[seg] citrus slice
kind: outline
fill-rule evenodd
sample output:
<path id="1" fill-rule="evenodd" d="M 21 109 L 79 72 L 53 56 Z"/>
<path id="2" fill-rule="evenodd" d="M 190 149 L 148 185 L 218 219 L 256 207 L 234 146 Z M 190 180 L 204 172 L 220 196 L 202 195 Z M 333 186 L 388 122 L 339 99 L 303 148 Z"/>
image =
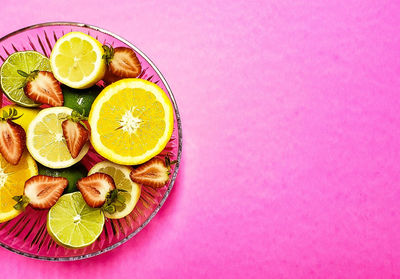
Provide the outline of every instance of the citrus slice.
<path id="1" fill-rule="evenodd" d="M 70 87 L 80 89 L 90 87 L 103 78 L 106 70 L 106 65 L 103 58 L 104 51 L 100 42 L 90 36 L 80 32 L 70 32 L 59 39 L 54 46 L 50 56 L 51 67 L 52 67 L 54 76 L 62 83 Z"/>
<path id="2" fill-rule="evenodd" d="M 119 192 L 125 199 L 125 208 L 120 211 L 116 211 L 112 214 L 105 212 L 104 213 L 107 218 L 113 219 L 117 219 L 122 218 L 126 216 L 131 213 L 138 201 L 140 197 L 141 191 L 141 186 L 131 180 L 129 175 L 132 170 L 130 167 L 120 165 L 107 161 L 103 161 L 93 166 L 87 175 L 90 175 L 98 172 L 103 173 L 110 175 L 113 179 L 117 189 L 122 189 L 127 192 Z"/>
<path id="3" fill-rule="evenodd" d="M 51 68 L 49 59 L 40 53 L 33 51 L 25 51 L 21 52 L 16 52 L 10 55 L 4 62 L 0 70 L 0 81 L 1 89 L 10 100 L 22 106 L 31 107 L 41 106 L 37 103 L 36 103 L 24 94 L 24 88 L 26 78 L 20 75 L 17 71 L 19 70 L 29 74 L 30 73 L 35 70 L 46 71 L 51 71 Z"/>
<path id="4" fill-rule="evenodd" d="M 123 79 L 110 85 L 103 90 L 96 99 L 93 104 L 89 116 L 89 123 L 91 127 L 91 141 L 93 146 L 98 153 L 107 159 L 118 164 L 129 165 L 134 165 L 142 163 L 153 157 L 163 150 L 170 138 L 173 130 L 173 108 L 171 103 L 164 91 L 154 83 L 140 79 Z"/>
<path id="5" fill-rule="evenodd" d="M 9 106 L 2 107 L 0 110 L 0 115 L 2 115 L 2 111 L 8 112 L 10 108 L 11 109 L 16 109 L 18 114 L 16 115 L 18 116 L 22 116 L 19 118 L 12 121 L 22 126 L 25 131 L 26 131 L 30 123 L 37 115 L 40 111 L 40 109 L 36 108 L 32 108 L 22 107 L 15 105 L 7 105 Z"/>
<path id="6" fill-rule="evenodd" d="M 89 147 L 89 143 L 86 143 L 76 158 L 72 158 L 63 135 L 62 127 L 62 123 L 67 116 L 71 115 L 72 109 L 65 107 L 53 107 L 41 110 L 35 118 L 30 124 L 27 131 L 27 148 L 36 161 L 47 167 L 56 169 L 69 167 L 82 159 L 88 151 Z"/>
<path id="7" fill-rule="evenodd" d="M 90 245 L 98 238 L 102 231 L 105 219 L 101 209 L 89 207 L 84 200 L 80 192 L 73 192 L 75 193 L 66 194 L 60 197 L 56 204 L 49 210 L 47 218 L 47 230 L 50 235 L 58 244 L 71 248 L 81 248 Z"/>
<path id="8" fill-rule="evenodd" d="M 24 189 L 25 181 L 34 176 L 38 174 L 38 171 L 36 163 L 31 156 L 27 151 L 25 151 L 19 161 L 17 165 L 9 164 L 0 154 L 0 222 L 4 222 L 10 220 L 18 215 L 23 211 L 14 209 L 13 207 L 16 203 L 16 201 L 12 199 L 15 196 L 23 195 Z"/>
<path id="9" fill-rule="evenodd" d="M 100 92 L 101 92 L 102 88 L 97 86 L 92 87 L 87 89 L 75 89 L 62 85 L 61 87 L 63 92 L 64 100 L 64 106 L 71 108 L 75 110 L 84 116 L 88 117 L 92 104 Z"/>

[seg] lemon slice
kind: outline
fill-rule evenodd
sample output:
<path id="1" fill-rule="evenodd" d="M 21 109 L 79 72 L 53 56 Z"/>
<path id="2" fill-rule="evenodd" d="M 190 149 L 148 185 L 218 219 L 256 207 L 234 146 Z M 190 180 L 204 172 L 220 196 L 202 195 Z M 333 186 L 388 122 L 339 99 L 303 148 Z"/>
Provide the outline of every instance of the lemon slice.
<path id="1" fill-rule="evenodd" d="M 12 199 L 15 196 L 23 195 L 24 189 L 25 181 L 34 176 L 38 174 L 38 171 L 36 163 L 27 151 L 25 151 L 19 161 L 17 165 L 9 164 L 0 154 L 0 222 L 4 222 L 10 220 L 18 215 L 23 211 L 14 209 L 13 207 L 16 203 L 16 201 Z"/>
<path id="2" fill-rule="evenodd" d="M 125 207 L 122 211 L 117 211 L 112 214 L 105 212 L 104 213 L 107 218 L 113 219 L 117 219 L 122 218 L 126 216 L 131 213 L 138 201 L 140 197 L 141 191 L 141 186 L 131 180 L 129 175 L 132 170 L 130 167 L 120 165 L 107 161 L 103 161 L 93 166 L 87 175 L 90 175 L 98 172 L 103 173 L 110 175 L 113 179 L 117 189 L 122 189 L 126 191 L 126 192 L 119 193 L 124 196 L 125 200 Z"/>
<path id="3" fill-rule="evenodd" d="M 85 156 L 89 149 L 89 142 L 84 146 L 79 154 L 76 158 L 72 158 L 67 146 L 63 133 L 61 124 L 65 119 L 66 116 L 71 115 L 72 109 L 65 107 L 53 107 L 41 110 L 35 118 L 29 125 L 27 132 L 27 148 L 36 161 L 47 167 L 56 169 L 68 167 L 78 162 Z"/>
<path id="4" fill-rule="evenodd" d="M 54 76 L 62 83 L 74 88 L 81 89 L 90 87 L 103 78 L 106 70 L 106 65 L 104 59 L 102 58 L 104 51 L 100 42 L 90 36 L 80 32 L 70 32 L 59 39 L 54 46 L 50 57 L 50 61 Z"/>
<path id="5" fill-rule="evenodd" d="M 171 103 L 167 96 L 162 89 L 155 84 L 145 80 L 139 79 L 123 79 L 110 85 L 103 90 L 96 99 L 93 104 L 89 116 L 89 123 L 91 127 L 91 141 L 93 146 L 98 153 L 109 160 L 116 163 L 126 165 L 134 165 L 142 163 L 153 157 L 163 150 L 170 138 L 173 130 L 173 108 Z"/>
<path id="6" fill-rule="evenodd" d="M 84 200 L 80 192 L 73 192 L 75 193 L 66 194 L 60 197 L 56 204 L 49 210 L 47 220 L 47 229 L 50 235 L 58 244 L 71 248 L 81 248 L 92 244 L 100 235 L 103 229 L 105 219 L 101 209 L 89 207 Z"/>

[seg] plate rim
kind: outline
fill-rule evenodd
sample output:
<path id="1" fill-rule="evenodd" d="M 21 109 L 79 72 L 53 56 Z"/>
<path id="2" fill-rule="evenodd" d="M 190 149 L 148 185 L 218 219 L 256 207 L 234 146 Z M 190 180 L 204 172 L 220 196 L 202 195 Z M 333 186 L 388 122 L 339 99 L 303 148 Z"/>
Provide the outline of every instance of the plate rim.
<path id="1" fill-rule="evenodd" d="M 133 232 L 118 242 L 101 250 L 91 253 L 79 256 L 63 257 L 50 257 L 40 256 L 20 251 L 5 244 L 0 241 L 0 246 L 10 251 L 23 256 L 36 259 L 48 261 L 57 261 L 61 262 L 70 261 L 75 261 L 89 258 L 111 251 L 129 240 L 138 233 L 151 221 L 161 208 L 168 197 L 174 185 L 180 165 L 182 153 L 182 146 L 183 142 L 182 135 L 182 123 L 177 103 L 170 87 L 165 78 L 150 58 L 134 45 L 122 37 L 112 32 L 94 25 L 79 22 L 59 21 L 52 22 L 47 22 L 35 24 L 21 28 L 5 35 L 0 38 L 0 43 L 8 38 L 28 30 L 49 26 L 73 26 L 89 28 L 109 35 L 121 41 L 133 49 L 143 57 L 155 71 L 159 76 L 165 87 L 173 104 L 178 128 L 178 147 L 177 162 L 169 186 L 159 204 L 146 220 L 144 221 L 142 225 Z"/>

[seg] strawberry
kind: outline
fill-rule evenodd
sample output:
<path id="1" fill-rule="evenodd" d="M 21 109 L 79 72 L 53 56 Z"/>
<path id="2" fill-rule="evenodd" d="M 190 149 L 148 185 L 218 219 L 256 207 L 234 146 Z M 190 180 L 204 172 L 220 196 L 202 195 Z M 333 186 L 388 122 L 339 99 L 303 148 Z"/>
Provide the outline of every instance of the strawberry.
<path id="1" fill-rule="evenodd" d="M 18 203 L 13 207 L 18 210 L 25 208 L 29 203 L 33 208 L 40 209 L 47 209 L 53 206 L 57 201 L 62 194 L 64 190 L 68 185 L 68 180 L 63 177 L 56 177 L 41 175 L 37 175 L 32 177 L 25 182 L 24 195 L 20 196 L 14 196 L 13 199 Z"/>
<path id="2" fill-rule="evenodd" d="M 26 134 L 24 129 L 20 125 L 13 122 L 12 120 L 15 120 L 21 117 L 23 115 L 17 116 L 17 109 L 10 109 L 8 113 L 4 110 L 1 118 L 0 116 L 0 152 L 7 162 L 14 165 L 17 165 L 25 149 L 26 143 Z"/>
<path id="3" fill-rule="evenodd" d="M 114 181 L 112 177 L 106 174 L 102 173 L 95 173 L 87 177 L 82 178 L 77 182 L 77 186 L 87 204 L 92 207 L 100 207 L 104 205 L 110 193 L 115 189 L 115 185 Z"/>
<path id="4" fill-rule="evenodd" d="M 103 48 L 105 51 L 103 58 L 105 58 L 107 65 L 107 70 L 104 79 L 105 83 L 111 83 L 123 78 L 134 78 L 138 76 L 141 72 L 141 65 L 135 53 L 132 49 L 124 47 L 120 47 L 114 48 L 112 46 L 108 46 L 104 45 Z"/>
<path id="5" fill-rule="evenodd" d="M 169 165 L 163 160 L 156 157 L 141 165 L 132 171 L 130 175 L 131 180 L 139 184 L 156 188 L 159 188 L 165 186 L 169 179 Z M 169 163 L 169 158 L 168 161 Z"/>
<path id="6" fill-rule="evenodd" d="M 64 101 L 62 90 L 59 83 L 51 72 L 45 71 L 34 71 L 29 74 L 22 71 L 18 70 L 18 73 L 22 76 L 26 78 L 26 83 L 24 87 L 24 91 L 27 96 L 34 101 L 39 103 L 46 104 L 53 106 L 62 106 Z"/>
<path id="7" fill-rule="evenodd" d="M 72 157 L 75 158 L 78 156 L 81 150 L 88 140 L 89 138 L 89 125 L 86 119 L 88 119 L 74 110 L 71 115 L 67 119 L 62 122 L 62 126 L 63 134 L 67 144 L 69 150 Z"/>
<path id="8" fill-rule="evenodd" d="M 115 82 L 121 79 L 121 77 L 119 77 L 113 74 L 107 69 L 106 68 L 106 72 L 104 78 L 103 76 L 103 80 L 106 84 L 110 84 Z"/>

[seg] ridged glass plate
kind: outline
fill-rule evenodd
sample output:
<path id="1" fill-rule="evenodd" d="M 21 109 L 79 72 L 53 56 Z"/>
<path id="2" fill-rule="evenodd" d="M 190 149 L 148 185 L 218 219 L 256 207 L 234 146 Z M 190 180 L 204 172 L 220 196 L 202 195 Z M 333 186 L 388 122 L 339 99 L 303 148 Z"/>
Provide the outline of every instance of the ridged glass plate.
<path id="1" fill-rule="evenodd" d="M 142 191 L 139 201 L 132 213 L 125 218 L 115 220 L 107 219 L 102 233 L 98 239 L 91 245 L 82 249 L 68 249 L 58 245 L 53 241 L 47 232 L 46 227 L 47 210 L 35 210 L 28 206 L 25 212 L 14 219 L 0 224 L 0 246 L 19 254 L 33 258 L 56 261 L 69 261 L 87 258 L 109 251 L 127 241 L 140 231 L 155 215 L 164 203 L 172 188 L 178 171 L 181 156 L 182 144 L 182 137 L 181 122 L 177 106 L 173 95 L 166 81 L 160 72 L 150 60 L 138 49 L 126 40 L 108 31 L 87 24 L 66 22 L 55 22 L 35 25 L 24 28 L 9 34 L 0 39 L 0 66 L 8 56 L 16 51 L 35 50 L 49 57 L 53 46 L 58 38 L 71 31 L 80 31 L 92 36 L 104 44 L 108 43 L 115 47 L 123 46 L 132 48 L 136 53 L 142 65 L 142 72 L 139 77 L 155 83 L 161 87 L 168 95 L 174 107 L 174 129 L 172 137 L 166 147 L 159 156 L 169 155 L 172 160 L 177 160 L 176 164 L 172 166 L 170 181 L 165 187 L 158 189 L 147 187 L 142 187 Z M 89 152 L 81 162 L 89 169 L 96 163 L 105 160 L 91 148 Z M 3 106 L 11 103 L 3 94 L 2 101 Z"/>

